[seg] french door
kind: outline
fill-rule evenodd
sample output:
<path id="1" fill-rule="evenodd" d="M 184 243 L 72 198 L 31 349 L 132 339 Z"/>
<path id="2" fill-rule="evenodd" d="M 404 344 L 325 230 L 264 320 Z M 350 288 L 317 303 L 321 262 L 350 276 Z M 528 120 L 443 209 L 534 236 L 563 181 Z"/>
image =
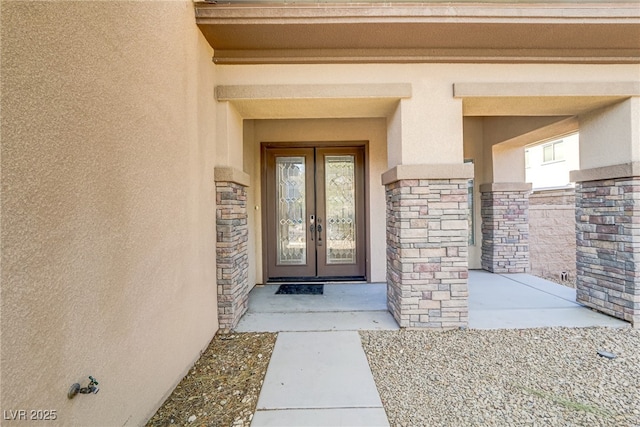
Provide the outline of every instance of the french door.
<path id="1" fill-rule="evenodd" d="M 365 277 L 366 265 L 364 206 L 365 195 L 364 182 L 364 147 L 321 147 L 279 148 L 265 147 L 263 152 L 265 180 L 266 229 L 264 246 L 267 276 L 269 280 L 288 279 L 318 280 L 329 279 L 361 279 Z"/>

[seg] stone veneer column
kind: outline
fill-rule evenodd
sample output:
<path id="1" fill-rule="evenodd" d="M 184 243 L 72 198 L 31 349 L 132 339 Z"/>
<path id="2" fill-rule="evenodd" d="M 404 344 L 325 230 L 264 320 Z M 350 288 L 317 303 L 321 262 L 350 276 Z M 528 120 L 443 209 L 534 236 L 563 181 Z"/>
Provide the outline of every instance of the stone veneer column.
<path id="1" fill-rule="evenodd" d="M 482 253 L 481 264 L 483 269 L 495 273 L 526 273 L 530 272 L 529 247 L 529 224 L 528 213 L 531 184 L 523 183 L 493 183 L 480 185 L 481 196 L 482 236 Z"/>
<path id="2" fill-rule="evenodd" d="M 588 306 L 613 316 L 633 323 L 634 327 L 640 326 L 640 175 L 635 177 L 606 179 L 578 182 L 576 186 L 577 293 L 577 301 Z M 576 171 L 575 175 L 589 175 L 589 171 Z"/>
<path id="3" fill-rule="evenodd" d="M 247 175 L 240 171 L 230 168 L 217 167 L 215 171 L 216 189 L 216 252 L 218 315 L 220 329 L 229 330 L 234 328 L 248 307 L 248 231 L 246 195 L 246 188 L 249 180 Z"/>
<path id="4" fill-rule="evenodd" d="M 465 178 L 449 178 L 440 167 L 433 170 L 421 170 L 418 166 L 403 167 L 399 166 L 383 175 L 383 182 L 386 186 L 387 206 L 387 292 L 389 309 L 401 327 L 410 328 L 451 328 L 466 327 L 468 323 L 468 225 L 467 177 L 473 176 L 473 169 L 456 165 L 444 165 L 452 170 Z M 426 175 L 427 179 L 402 179 L 417 175 Z M 445 175 L 444 179 L 432 178 L 428 175 Z M 428 165 L 423 168 L 434 168 Z"/>

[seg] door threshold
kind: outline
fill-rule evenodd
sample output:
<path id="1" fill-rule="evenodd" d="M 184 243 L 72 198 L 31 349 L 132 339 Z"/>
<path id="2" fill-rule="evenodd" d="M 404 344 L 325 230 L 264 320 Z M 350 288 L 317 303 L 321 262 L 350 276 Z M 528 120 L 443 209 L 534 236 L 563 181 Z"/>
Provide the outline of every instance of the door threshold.
<path id="1" fill-rule="evenodd" d="M 280 284 L 317 284 L 321 283 L 328 284 L 341 284 L 364 283 L 368 283 L 366 279 L 361 277 L 341 277 L 337 278 L 274 278 L 268 279 L 265 283 L 265 285 Z"/>

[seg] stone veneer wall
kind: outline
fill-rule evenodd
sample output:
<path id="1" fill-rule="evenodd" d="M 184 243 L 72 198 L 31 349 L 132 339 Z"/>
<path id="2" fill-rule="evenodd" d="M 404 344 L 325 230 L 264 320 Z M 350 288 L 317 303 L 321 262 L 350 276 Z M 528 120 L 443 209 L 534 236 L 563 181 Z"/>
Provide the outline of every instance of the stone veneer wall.
<path id="1" fill-rule="evenodd" d="M 387 260 L 388 306 L 400 326 L 414 328 L 446 328 L 465 327 L 468 322 L 468 228 L 467 179 L 400 180 L 386 185 L 387 207 Z"/>
<path id="2" fill-rule="evenodd" d="M 632 322 L 636 328 L 640 323 L 640 177 L 581 182 L 576 185 L 577 283 L 577 301 L 611 315 Z"/>
<path id="3" fill-rule="evenodd" d="M 561 280 L 562 271 L 568 274 L 568 283 L 574 282 L 576 275 L 576 248 L 575 215 L 575 192 L 574 188 L 534 191 L 529 197 L 529 241 L 531 273 L 538 276 Z"/>
<path id="4" fill-rule="evenodd" d="M 247 204 L 246 187 L 237 183 L 219 180 L 216 184 L 216 201 L 217 205 L 216 216 L 216 254 L 219 327 L 224 330 L 229 330 L 234 328 L 248 307 L 248 249 L 247 245 L 248 237 Z"/>
<path id="5" fill-rule="evenodd" d="M 530 269 L 529 248 L 529 217 L 528 219 L 530 185 L 524 184 L 513 185 L 509 183 L 503 184 L 498 183 L 481 186 L 482 245 L 482 257 L 481 262 L 482 268 L 494 273 L 528 273 Z"/>

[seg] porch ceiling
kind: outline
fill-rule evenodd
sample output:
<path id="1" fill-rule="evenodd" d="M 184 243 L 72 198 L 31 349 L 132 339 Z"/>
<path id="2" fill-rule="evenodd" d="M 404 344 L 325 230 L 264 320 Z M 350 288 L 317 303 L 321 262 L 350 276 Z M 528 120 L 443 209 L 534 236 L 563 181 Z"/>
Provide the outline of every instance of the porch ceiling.
<path id="1" fill-rule="evenodd" d="M 338 62 L 346 63 L 387 62 L 488 62 L 627 63 L 640 63 L 640 5 L 636 2 L 527 4 L 451 3 L 346 3 L 336 4 L 318 3 L 274 4 L 246 3 L 214 4 L 198 2 L 196 6 L 196 23 L 214 50 L 214 62 L 219 63 L 315 63 Z"/>
<path id="2" fill-rule="evenodd" d="M 619 102 L 632 96 L 640 96 L 640 82 L 594 82 L 574 83 L 568 82 L 554 83 L 517 82 L 519 83 L 454 83 L 454 97 L 463 99 L 463 115 L 468 116 L 573 116 L 582 114 L 589 111 Z"/>
<path id="3" fill-rule="evenodd" d="M 323 118 L 342 118 L 387 117 L 395 110 L 400 100 L 411 97 L 412 93 L 411 84 L 357 84 L 335 85 L 264 85 L 220 86 L 216 87 L 216 100 L 221 101 L 227 101 L 233 104 L 243 118 L 248 119 Z"/>

